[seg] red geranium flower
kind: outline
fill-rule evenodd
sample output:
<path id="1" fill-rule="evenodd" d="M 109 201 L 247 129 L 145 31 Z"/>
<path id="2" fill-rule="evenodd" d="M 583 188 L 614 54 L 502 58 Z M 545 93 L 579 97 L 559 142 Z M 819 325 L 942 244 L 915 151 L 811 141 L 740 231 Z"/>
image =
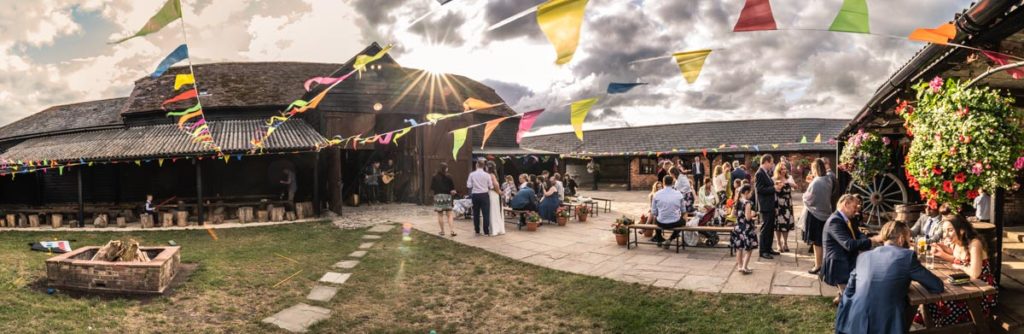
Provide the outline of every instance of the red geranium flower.
<path id="1" fill-rule="evenodd" d="M 970 112 L 969 107 L 962 107 L 957 113 L 958 116 L 960 117 L 964 117 Z"/>
<path id="2" fill-rule="evenodd" d="M 951 181 L 947 180 L 945 182 L 944 180 L 942 186 L 944 191 L 948 193 L 953 193 L 954 189 L 953 184 Z"/>
<path id="3" fill-rule="evenodd" d="M 968 190 L 966 194 L 967 198 L 972 200 L 980 195 L 980 193 L 976 190 Z"/>
<path id="4" fill-rule="evenodd" d="M 937 175 L 941 175 L 943 171 L 942 170 L 940 167 L 933 167 L 933 171 L 932 169 L 933 174 Z"/>
<path id="5" fill-rule="evenodd" d="M 966 144 L 966 143 L 970 143 L 972 139 L 969 135 L 964 135 L 962 133 L 959 137 L 959 141 Z"/>
<path id="6" fill-rule="evenodd" d="M 938 209 L 938 203 L 933 199 L 929 199 L 928 202 L 928 207 L 934 210 L 937 209 Z"/>
<path id="7" fill-rule="evenodd" d="M 964 183 L 966 180 L 966 175 L 962 172 L 958 173 L 957 173 L 954 180 L 958 183 Z"/>

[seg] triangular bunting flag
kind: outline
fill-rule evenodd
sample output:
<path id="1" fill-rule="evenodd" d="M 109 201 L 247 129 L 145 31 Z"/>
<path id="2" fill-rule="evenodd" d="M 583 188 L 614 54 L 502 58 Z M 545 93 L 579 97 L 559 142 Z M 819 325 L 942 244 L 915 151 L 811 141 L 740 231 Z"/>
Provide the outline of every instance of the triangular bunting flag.
<path id="1" fill-rule="evenodd" d="M 590 110 L 597 101 L 597 98 L 591 98 L 572 103 L 571 110 L 570 121 L 579 140 L 583 142 L 583 133 L 582 126 L 585 119 Z"/>
<path id="2" fill-rule="evenodd" d="M 470 97 L 463 102 L 464 111 L 479 110 L 491 108 L 495 106 L 495 105 Z"/>
<path id="3" fill-rule="evenodd" d="M 560 65 L 568 63 L 572 59 L 578 44 L 581 28 L 584 18 L 585 10 L 588 0 L 550 0 L 538 6 L 537 13 L 537 21 L 540 28 L 554 47 L 557 54 L 556 64 Z"/>
<path id="4" fill-rule="evenodd" d="M 181 101 L 189 100 L 197 97 L 197 92 L 193 89 L 184 92 L 170 99 L 166 100 L 161 103 L 161 108 L 165 108 L 167 104 L 169 104 Z"/>
<path id="5" fill-rule="evenodd" d="M 869 13 L 867 4 L 867 0 L 844 0 L 843 4 L 829 29 L 831 31 L 870 34 L 869 23 Z"/>
<path id="6" fill-rule="evenodd" d="M 505 117 L 486 122 L 483 135 L 481 149 L 485 147 L 487 141 L 493 132 L 501 122 L 508 118 Z"/>
<path id="7" fill-rule="evenodd" d="M 453 159 L 458 160 L 458 153 L 464 144 L 467 136 L 468 128 L 463 128 L 452 131 L 453 137 L 453 148 L 452 152 L 453 156 Z"/>
<path id="8" fill-rule="evenodd" d="M 771 145 L 773 149 L 777 149 L 779 146 L 779 144 L 771 144 Z"/>
<path id="9" fill-rule="evenodd" d="M 806 136 L 802 136 L 800 143 L 804 144 L 808 143 L 808 140 Z"/>
<path id="10" fill-rule="evenodd" d="M 986 51 L 982 51 L 983 54 L 991 60 L 1000 66 L 1008 65 L 1010 62 L 1009 58 L 1005 54 L 994 52 Z M 1011 75 L 1012 78 L 1017 80 L 1024 79 L 1024 69 L 1020 68 L 1015 68 L 1006 70 L 1007 73 Z"/>
<path id="11" fill-rule="evenodd" d="M 681 52 L 673 55 L 686 81 L 691 84 L 696 81 L 701 71 L 706 59 L 713 50 L 698 50 L 696 51 Z"/>
<path id="12" fill-rule="evenodd" d="M 159 158 L 158 161 L 158 166 L 162 167 L 163 163 L 164 163 L 164 159 L 163 158 Z"/>
<path id="13" fill-rule="evenodd" d="M 364 55 L 358 55 L 355 60 L 353 64 L 353 69 L 361 74 L 363 72 L 366 70 L 366 66 L 375 61 L 380 59 L 394 46 L 388 45 L 380 50 L 379 52 L 372 56 Z"/>
<path id="14" fill-rule="evenodd" d="M 519 143 L 521 142 L 523 135 L 531 129 L 537 118 L 545 109 L 540 109 L 538 110 L 530 111 L 522 114 L 521 119 L 519 123 L 519 128 L 516 137 L 516 142 Z"/>
<path id="15" fill-rule="evenodd" d="M 777 28 L 773 15 L 769 0 L 747 0 L 741 12 L 738 20 L 734 28 L 733 32 L 772 30 L 776 30 Z"/>
<path id="16" fill-rule="evenodd" d="M 942 45 L 948 44 L 950 40 L 954 39 L 957 34 L 957 28 L 951 22 L 940 26 L 934 29 L 922 28 L 917 29 L 908 36 L 908 39 L 914 41 L 918 41 Z"/>
<path id="17" fill-rule="evenodd" d="M 613 83 L 608 84 L 607 91 L 608 94 L 616 94 L 625 93 L 638 86 L 647 85 L 647 83 Z"/>
<path id="18" fill-rule="evenodd" d="M 181 6 L 179 0 L 168 0 L 155 15 L 150 18 L 147 22 L 138 32 L 131 36 L 113 42 L 110 44 L 117 44 L 133 38 L 147 35 L 158 31 L 171 22 L 177 19 L 181 18 Z"/>
<path id="19" fill-rule="evenodd" d="M 175 76 L 174 90 L 179 90 L 182 86 L 195 83 L 194 76 L 191 74 L 179 74 Z"/>
<path id="20" fill-rule="evenodd" d="M 394 137 L 391 141 L 396 145 L 398 145 L 398 140 L 412 130 L 412 127 L 407 127 L 395 133 Z"/>
<path id="21" fill-rule="evenodd" d="M 821 143 L 822 141 L 820 132 L 819 135 L 818 133 L 814 140 L 814 143 Z"/>
<path id="22" fill-rule="evenodd" d="M 174 50 L 160 62 L 155 71 L 151 74 L 151 78 L 156 78 L 160 76 L 166 72 L 170 67 L 176 63 L 188 58 L 188 49 L 186 44 L 182 44 Z"/>

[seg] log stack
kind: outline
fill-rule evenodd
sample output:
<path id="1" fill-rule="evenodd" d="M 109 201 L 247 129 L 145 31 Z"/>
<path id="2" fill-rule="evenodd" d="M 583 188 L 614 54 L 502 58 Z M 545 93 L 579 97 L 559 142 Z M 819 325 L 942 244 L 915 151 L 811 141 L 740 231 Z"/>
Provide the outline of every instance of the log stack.
<path id="1" fill-rule="evenodd" d="M 143 229 L 144 228 L 152 228 L 153 226 L 153 219 L 152 215 L 147 214 L 144 214 L 140 215 L 140 221 Z"/>
<path id="2" fill-rule="evenodd" d="M 32 214 L 28 215 L 28 223 L 29 227 L 39 227 L 40 223 L 39 216 L 38 214 Z"/>
<path id="3" fill-rule="evenodd" d="M 257 212 L 257 221 L 263 223 L 263 222 L 267 222 L 269 218 L 269 215 L 267 210 L 260 210 L 258 211 Z"/>
<path id="4" fill-rule="evenodd" d="M 313 207 L 312 202 L 300 202 L 296 204 L 295 208 L 296 218 L 299 219 L 304 219 L 312 216 L 313 212 Z"/>
<path id="5" fill-rule="evenodd" d="M 108 215 L 106 214 L 97 214 L 93 224 L 95 228 L 104 228 L 108 226 Z"/>
<path id="6" fill-rule="evenodd" d="M 280 222 L 285 220 L 285 208 L 283 207 L 277 207 L 271 206 L 270 209 L 270 221 L 275 222 Z"/>
<path id="7" fill-rule="evenodd" d="M 239 207 L 237 213 L 239 222 L 243 224 L 253 222 L 253 207 Z"/>
<path id="8" fill-rule="evenodd" d="M 109 242 L 104 246 L 99 249 L 93 257 L 91 261 L 124 262 L 150 262 L 151 260 L 145 252 L 141 251 L 138 241 L 130 239 L 128 241 L 114 240 Z"/>
<path id="9" fill-rule="evenodd" d="M 17 227 L 16 220 L 16 216 L 13 214 L 6 214 L 5 218 L 6 216 L 7 227 Z"/>
<path id="10" fill-rule="evenodd" d="M 161 218 L 161 225 L 159 226 L 165 227 L 169 227 L 174 226 L 174 220 L 175 216 L 173 213 L 167 212 L 162 212 L 158 213 Z"/>
<path id="11" fill-rule="evenodd" d="M 51 226 L 54 228 L 58 228 L 62 227 L 63 223 L 63 215 L 58 213 L 53 213 L 55 214 L 51 214 L 51 220 L 50 218 Z"/>
<path id="12" fill-rule="evenodd" d="M 175 212 L 175 214 L 177 226 L 184 227 L 189 225 L 188 219 L 189 211 L 185 210 L 180 210 Z"/>

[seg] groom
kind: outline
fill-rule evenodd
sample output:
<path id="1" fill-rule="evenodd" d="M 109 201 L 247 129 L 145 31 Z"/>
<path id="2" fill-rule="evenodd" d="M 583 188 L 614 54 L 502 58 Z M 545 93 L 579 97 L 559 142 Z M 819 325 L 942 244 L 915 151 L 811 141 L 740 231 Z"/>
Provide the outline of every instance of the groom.
<path id="1" fill-rule="evenodd" d="M 762 222 L 759 236 L 760 258 L 771 259 L 779 253 L 772 250 L 774 233 L 776 226 L 776 194 L 777 188 L 772 177 L 773 163 L 773 157 L 766 153 L 761 160 L 761 165 L 755 175 L 755 184 L 757 199 L 758 215 Z"/>
<path id="2" fill-rule="evenodd" d="M 483 231 L 484 235 L 489 236 L 491 223 L 490 218 L 490 209 L 489 191 L 493 189 L 493 185 L 491 177 L 484 169 L 486 161 L 482 159 L 477 161 L 475 171 L 470 174 L 467 181 L 467 187 L 470 191 L 471 195 L 474 229 L 477 235 L 481 234 L 480 225 L 480 216 L 483 215 Z"/>

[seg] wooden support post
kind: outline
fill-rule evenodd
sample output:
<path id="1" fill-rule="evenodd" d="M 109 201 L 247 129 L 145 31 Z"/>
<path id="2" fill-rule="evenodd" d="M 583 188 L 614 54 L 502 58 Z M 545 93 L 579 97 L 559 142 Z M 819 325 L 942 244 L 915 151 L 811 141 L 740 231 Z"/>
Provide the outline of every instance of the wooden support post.
<path id="1" fill-rule="evenodd" d="M 997 288 L 1001 284 L 1001 268 L 1003 256 L 1003 243 L 1005 219 L 1005 209 L 1004 207 L 1006 195 L 1006 190 L 999 188 L 991 199 L 991 208 L 992 212 L 990 212 L 991 222 L 995 227 L 995 257 L 991 267 L 994 269 L 994 274 Z"/>
<path id="2" fill-rule="evenodd" d="M 174 225 L 174 214 L 169 212 L 162 212 L 158 213 L 158 214 L 160 218 L 160 226 L 163 227 L 170 227 Z"/>
<path id="3" fill-rule="evenodd" d="M 196 158 L 195 162 L 196 168 L 197 204 L 197 221 L 200 226 L 204 225 L 204 206 L 202 192 L 202 176 L 201 163 Z"/>
<path id="4" fill-rule="evenodd" d="M 253 214 L 253 207 L 239 207 L 237 212 L 239 223 L 243 224 L 253 222 L 254 217 Z"/>
<path id="5" fill-rule="evenodd" d="M 176 222 L 177 226 L 183 227 L 188 226 L 188 216 L 189 212 L 185 210 L 179 210 L 175 212 L 175 214 Z"/>
<path id="6" fill-rule="evenodd" d="M 321 205 L 319 188 L 320 190 L 319 175 L 319 165 L 320 163 L 319 156 L 320 158 L 319 151 L 314 153 L 313 162 L 313 178 L 312 182 L 313 200 L 313 214 L 319 216 Z M 295 211 L 298 211 L 297 206 Z"/>
<path id="7" fill-rule="evenodd" d="M 78 201 L 79 206 L 78 211 L 78 223 L 79 227 L 85 227 L 85 216 L 84 205 L 83 188 L 82 175 L 84 168 L 79 167 L 81 168 L 77 168 L 77 179 Z"/>

